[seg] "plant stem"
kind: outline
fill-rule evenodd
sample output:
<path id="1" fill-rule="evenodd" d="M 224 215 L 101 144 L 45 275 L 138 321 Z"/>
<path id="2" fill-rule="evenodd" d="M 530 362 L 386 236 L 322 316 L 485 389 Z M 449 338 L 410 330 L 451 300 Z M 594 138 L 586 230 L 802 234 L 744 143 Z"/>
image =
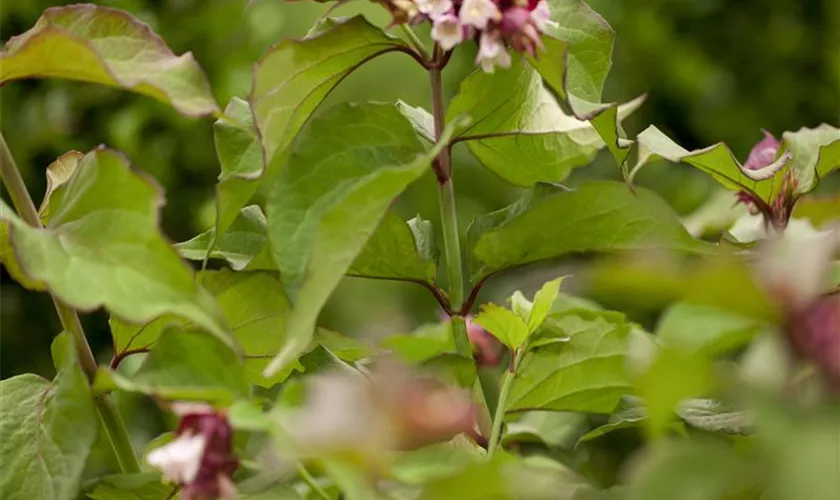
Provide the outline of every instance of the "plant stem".
<path id="1" fill-rule="evenodd" d="M 319 485 L 313 477 L 308 471 L 303 464 L 299 462 L 298 467 L 299 475 L 308 486 L 319 496 L 325 500 L 331 500 L 331 498 L 327 492 Z"/>
<path id="2" fill-rule="evenodd" d="M 515 376 L 523 355 L 526 350 L 525 346 L 519 348 L 509 367 L 505 372 L 501 385 L 496 409 L 493 416 L 493 420 L 488 447 L 488 457 L 492 457 L 498 447 L 501 437 L 501 430 L 506 410 L 507 400 L 510 388 Z"/>
<path id="3" fill-rule="evenodd" d="M 423 43 L 417 35 L 409 25 L 405 24 L 400 24 L 401 29 L 408 39 L 409 42 L 412 46 L 424 60 L 428 61 L 429 57 L 428 53 Z"/>
<path id="4" fill-rule="evenodd" d="M 450 150 L 446 146 L 435 160 L 435 168 L 439 184 L 439 203 L 444 244 L 444 253 L 449 283 L 449 303 L 451 311 L 460 311 L 464 298 L 464 279 L 462 265 L 458 225 L 453 182 L 451 175 Z M 441 74 L 442 66 L 434 63 L 429 70 L 432 93 L 435 136 L 439 139 L 445 124 L 443 88 Z M 471 358 L 472 352 L 467 335 L 464 316 L 457 314 L 451 316 L 454 341 L 458 353 Z M 434 53 L 435 63 L 443 60 L 444 54 L 436 44 Z"/>
<path id="5" fill-rule="evenodd" d="M 122 472 L 140 472 L 140 466 L 131 444 L 127 429 L 108 394 L 102 394 L 94 399 L 97 409 Z M 0 177 L 6 185 L 10 197 L 15 208 L 23 221 L 35 228 L 43 228 L 41 221 L 2 133 L 0 133 Z M 87 340 L 79 318 L 75 311 L 56 297 L 52 296 L 54 305 L 63 329 L 72 336 L 76 348 L 78 361 L 89 381 L 93 380 L 97 370 L 97 364 Z"/>

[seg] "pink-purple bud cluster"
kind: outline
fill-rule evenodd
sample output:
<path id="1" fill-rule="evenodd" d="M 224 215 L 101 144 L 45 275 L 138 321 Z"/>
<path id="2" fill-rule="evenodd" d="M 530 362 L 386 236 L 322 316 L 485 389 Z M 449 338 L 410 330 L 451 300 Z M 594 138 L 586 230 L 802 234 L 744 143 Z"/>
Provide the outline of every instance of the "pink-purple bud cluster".
<path id="1" fill-rule="evenodd" d="M 553 23 L 549 6 L 546 0 L 386 0 L 396 22 L 420 23 L 428 20 L 432 23 L 431 36 L 444 51 L 449 51 L 462 42 L 472 39 L 478 41 L 478 53 L 475 62 L 487 72 L 492 72 L 497 67 L 509 67 L 511 63 L 510 48 L 524 54 L 535 56 L 538 49 L 542 48 L 541 34 Z"/>
<path id="2" fill-rule="evenodd" d="M 797 182 L 793 171 L 790 170 L 784 174 L 781 187 L 773 200 L 766 201 L 761 199 L 753 192 L 741 191 L 736 194 L 737 201 L 745 204 L 752 214 L 762 214 L 767 224 L 777 229 L 784 229 L 787 225 L 794 205 L 796 201 L 796 194 Z M 773 135 L 765 131 L 765 137 L 752 148 L 746 161 L 743 165 L 743 170 L 757 171 L 772 165 L 776 160 L 781 144 Z"/>

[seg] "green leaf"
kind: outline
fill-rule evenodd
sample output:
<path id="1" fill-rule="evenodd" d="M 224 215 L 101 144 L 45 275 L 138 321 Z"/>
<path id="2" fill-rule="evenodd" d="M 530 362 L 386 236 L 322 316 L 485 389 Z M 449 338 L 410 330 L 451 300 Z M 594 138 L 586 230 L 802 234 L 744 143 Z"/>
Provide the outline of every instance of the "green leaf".
<path id="1" fill-rule="evenodd" d="M 489 169 L 507 181 L 517 185 L 530 186 L 538 182 L 559 182 L 566 178 L 573 168 L 589 163 L 594 153 L 605 145 L 590 123 L 565 113 L 548 90 L 544 88 L 540 76 L 534 68 L 518 61 L 509 69 L 488 74 L 478 70 L 464 80 L 459 93 L 452 101 L 447 112 L 447 121 L 462 115 L 468 115 L 473 123 L 457 134 L 455 141 L 466 141 L 472 153 Z M 614 119 L 625 116 L 638 106 L 632 103 L 622 107 Z"/>
<path id="2" fill-rule="evenodd" d="M 811 192 L 818 184 L 820 180 L 833 171 L 840 168 L 840 129 L 826 124 L 822 124 L 814 129 L 802 128 L 795 132 L 784 132 L 783 137 L 784 144 L 791 152 L 791 167 L 795 173 L 797 181 L 797 193 Z"/>
<path id="3" fill-rule="evenodd" d="M 635 401 L 638 398 L 628 397 L 624 397 L 617 411 L 610 415 L 608 423 L 597 427 L 579 437 L 578 443 L 590 441 L 598 438 L 617 430 L 635 428 L 639 426 L 646 418 L 645 408 Z"/>
<path id="4" fill-rule="evenodd" d="M 542 325 L 547 316 L 552 309 L 554 302 L 558 296 L 560 286 L 565 277 L 560 277 L 545 283 L 540 290 L 536 292 L 529 314 L 528 321 L 528 326 L 529 332 L 534 332 Z"/>
<path id="5" fill-rule="evenodd" d="M 101 478 L 94 489 L 85 495 L 92 500 L 123 500 L 127 499 L 138 500 L 166 500 L 173 497 L 173 492 L 177 491 L 177 486 L 162 484 L 160 473 L 136 473 L 134 474 L 115 474 Z"/>
<path id="6" fill-rule="evenodd" d="M 192 322 L 227 342 L 231 342 L 211 296 L 196 284 L 190 268 L 182 261 L 165 240 L 158 226 L 158 214 L 163 194 L 149 179 L 133 171 L 124 157 L 113 150 L 99 148 L 81 158 L 72 175 L 62 187 L 51 194 L 49 222 L 45 229 L 36 229 L 27 225 L 3 203 L 0 217 L 10 225 L 10 241 L 21 270 L 32 280 L 43 282 L 63 301 L 74 308 L 87 311 L 104 305 L 113 314 L 130 322 L 143 323 L 166 314 L 173 314 Z"/>
<path id="7" fill-rule="evenodd" d="M 118 87 L 147 95 L 170 105 L 185 115 L 196 116 L 218 113 L 218 109 L 205 76 L 190 52 L 177 57 L 148 26 L 126 13 L 116 9 L 86 4 L 48 8 L 30 31 L 7 41 L 0 55 L 0 84 L 17 79 L 50 77 L 76 80 Z"/>
<path id="8" fill-rule="evenodd" d="M 646 371 L 636 382 L 638 394 L 643 398 L 648 417 L 645 421 L 647 429 L 652 436 L 658 437 L 665 431 L 672 420 L 680 402 L 691 397 L 701 396 L 712 387 L 711 363 L 704 355 L 671 348 L 664 348 L 659 350 L 658 354 Z"/>
<path id="9" fill-rule="evenodd" d="M 259 132 L 266 172 L 270 177 L 283 167 L 289 147 L 303 126 L 326 96 L 350 73 L 364 63 L 384 53 L 409 50 L 401 40 L 390 36 L 361 17 L 356 17 L 338 22 L 328 21 L 301 40 L 284 40 L 270 49 L 255 66 L 252 90 L 249 101 L 253 114 L 255 127 Z M 235 220 L 241 208 L 246 205 L 257 190 L 264 173 L 251 163 L 244 175 L 222 175 L 218 189 L 218 208 L 216 230 L 221 238 Z"/>
<path id="10" fill-rule="evenodd" d="M 214 337 L 198 332 L 175 328 L 167 328 L 160 336 L 136 373 L 129 377 L 103 369 L 98 370 L 93 390 L 100 392 L 116 389 L 140 393 L 171 400 L 194 400 L 211 401 L 228 404 L 236 399 L 249 397 L 250 391 L 241 358 L 229 347 Z"/>
<path id="11" fill-rule="evenodd" d="M 528 337 L 529 331 L 528 325 L 517 314 L 510 310 L 495 304 L 486 304 L 481 307 L 481 312 L 472 320 L 511 349 L 516 349 L 520 347 Z"/>
<path id="12" fill-rule="evenodd" d="M 556 320 L 558 328 L 570 338 L 567 342 L 550 344 L 538 347 L 524 357 L 510 390 L 508 411 L 538 410 L 577 411 L 596 413 L 609 413 L 614 409 L 621 396 L 629 392 L 630 386 L 625 373 L 625 364 L 630 326 L 623 321 L 621 315 L 607 314 L 583 310 L 575 310 L 550 316 L 549 320 Z"/>
<path id="13" fill-rule="evenodd" d="M 708 355 L 724 352 L 744 346 L 756 335 L 768 327 L 767 323 L 718 308 L 693 304 L 688 302 L 678 302 L 665 311 L 657 327 L 656 334 L 662 346 L 701 352 Z"/>
<path id="14" fill-rule="evenodd" d="M 271 255 L 271 248 L 268 239 L 267 219 L 258 205 L 251 205 L 242 209 L 237 217 L 220 238 L 216 239 L 216 229 L 213 228 L 185 242 L 180 243 L 174 246 L 183 257 L 190 260 L 203 261 L 212 244 L 211 258 L 218 258 L 226 260 L 233 270 L 276 270 L 276 266 Z"/>
<path id="15" fill-rule="evenodd" d="M 84 155 L 77 151 L 69 151 L 61 156 L 48 166 L 46 171 L 47 185 L 46 191 L 39 210 L 39 214 L 42 224 L 48 224 L 50 215 L 50 201 L 54 193 L 63 189 L 63 187 L 70 179 L 73 173 Z"/>
<path id="16" fill-rule="evenodd" d="M 664 159 L 673 162 L 684 162 L 706 172 L 727 189 L 752 193 L 771 204 L 782 188 L 785 175 L 792 171 L 796 182 L 795 193 L 800 194 L 813 190 L 818 183 L 819 179 L 840 166 L 840 130 L 824 124 L 814 129 L 803 128 L 796 132 L 786 132 L 783 136 L 783 146 L 785 153 L 779 155 L 774 163 L 759 170 L 745 170 L 728 147 L 723 142 L 700 150 L 688 151 L 671 140 L 655 127 L 650 126 L 638 136 L 638 160 L 631 176 L 646 164 L 659 159 Z"/>
<path id="17" fill-rule="evenodd" d="M 431 161 L 451 138 L 451 126 L 432 150 L 425 149 L 407 119 L 393 105 L 367 104 L 363 105 L 339 105 L 312 121 L 301 136 L 289 161 L 277 178 L 268 203 L 269 229 L 275 259 L 294 307 L 287 326 L 287 343 L 266 371 L 269 375 L 295 359 L 310 342 L 319 312 L 331 293 L 375 230 L 393 199 L 428 169 Z"/>
<path id="18" fill-rule="evenodd" d="M 568 93 L 593 103 L 601 102 L 602 91 L 611 66 L 611 59 L 615 33 L 605 20 L 581 0 L 550 0 L 551 18 L 557 25 L 548 27 L 547 34 L 565 42 L 568 46 L 563 89 Z M 556 83 L 561 81 L 556 77 L 546 79 L 557 89 Z M 556 44 L 552 48 L 556 51 L 560 46 Z"/>
<path id="19" fill-rule="evenodd" d="M 718 432 L 728 434 L 744 435 L 753 432 L 753 415 L 745 410 L 737 410 L 729 407 L 722 402 L 710 399 L 689 399 L 684 401 L 679 405 L 678 414 L 683 421 L 695 428 L 710 432 Z"/>
<path id="20" fill-rule="evenodd" d="M 570 253 L 660 249 L 704 253 L 711 253 L 716 250 L 713 245 L 695 240 L 686 232 L 677 216 L 666 202 L 650 191 L 638 189 L 634 195 L 623 183 L 596 181 L 582 185 L 579 189 L 572 191 L 548 185 L 538 185 L 526 196 L 507 208 L 476 218 L 469 230 L 469 239 L 472 244 L 474 274 L 479 278 L 504 269 L 538 261 L 556 258 Z"/>
<path id="21" fill-rule="evenodd" d="M 815 227 L 820 228 L 824 228 L 827 224 L 840 218 L 840 196 L 821 196 L 811 195 L 800 198 L 797 202 L 792 213 L 791 220 L 803 219 L 807 220 Z"/>
<path id="22" fill-rule="evenodd" d="M 53 349 L 58 374 L 52 382 L 31 374 L 20 375 L 0 382 L 0 455 L 3 465 L 3 473 L 0 479 L 0 489 L 8 500 L 73 500 L 77 498 L 86 461 L 98 437 L 99 419 L 86 378 L 77 363 L 72 339 L 64 332 L 54 340 Z"/>
<path id="23" fill-rule="evenodd" d="M 429 222 L 417 219 L 407 222 L 391 212 L 387 212 L 374 233 L 360 252 L 347 272 L 350 275 L 373 278 L 416 281 L 434 284 L 436 276 L 436 267 L 433 258 L 435 250 L 431 241 L 431 226 Z"/>
<path id="24" fill-rule="evenodd" d="M 213 294 L 232 333 L 244 355 L 246 376 L 249 382 L 264 387 L 270 387 L 282 380 L 289 373 L 280 373 L 273 377 L 264 377 L 263 371 L 268 362 L 284 344 L 286 339 L 286 323 L 289 315 L 290 305 L 283 291 L 283 286 L 276 273 L 262 272 L 234 272 L 223 270 L 221 271 L 205 271 L 200 274 L 201 283 L 209 292 Z"/>
<path id="25" fill-rule="evenodd" d="M 583 413 L 539 411 L 525 412 L 519 420 L 507 422 L 503 443 L 538 442 L 550 447 L 572 449 L 578 436 L 587 425 L 587 417 Z"/>

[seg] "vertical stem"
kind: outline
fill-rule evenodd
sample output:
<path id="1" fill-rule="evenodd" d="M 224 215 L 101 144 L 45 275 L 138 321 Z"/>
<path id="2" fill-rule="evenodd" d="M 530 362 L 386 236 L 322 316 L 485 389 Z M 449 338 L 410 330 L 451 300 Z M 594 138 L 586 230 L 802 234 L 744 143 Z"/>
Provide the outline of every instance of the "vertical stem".
<path id="1" fill-rule="evenodd" d="M 516 370 L 519 366 L 527 347 L 521 346 L 517 351 L 509 367 L 505 372 L 501 385 L 497 406 L 493 416 L 493 420 L 488 447 L 488 457 L 492 457 L 498 447 L 501 437 L 501 430 L 506 410 L 507 400 L 510 388 L 516 375 Z"/>
<path id="2" fill-rule="evenodd" d="M 444 243 L 444 252 L 449 284 L 449 298 L 452 311 L 460 311 L 464 298 L 464 279 L 462 265 L 459 234 L 453 182 L 451 174 L 450 148 L 446 146 L 435 161 L 435 169 L 439 184 L 439 202 Z M 434 60 L 429 70 L 432 93 L 434 124 L 436 139 L 439 139 L 445 124 L 443 88 L 442 86 L 441 67 L 445 55 L 436 44 L 434 52 Z M 470 357 L 472 353 L 467 334 L 464 316 L 456 315 L 451 318 L 455 345 L 459 354 Z"/>
<path id="3" fill-rule="evenodd" d="M 127 429 L 108 394 L 104 394 L 95 398 L 98 412 L 105 428 L 122 472 L 140 472 L 140 466 L 131 444 Z M 0 177 L 5 183 L 14 206 L 23 221 L 35 228 L 42 228 L 41 222 L 36 209 L 4 138 L 0 132 Z M 97 369 L 97 364 L 87 340 L 78 316 L 74 310 L 53 296 L 53 302 L 63 329 L 72 336 L 76 348 L 78 361 L 87 378 L 92 382 Z"/>

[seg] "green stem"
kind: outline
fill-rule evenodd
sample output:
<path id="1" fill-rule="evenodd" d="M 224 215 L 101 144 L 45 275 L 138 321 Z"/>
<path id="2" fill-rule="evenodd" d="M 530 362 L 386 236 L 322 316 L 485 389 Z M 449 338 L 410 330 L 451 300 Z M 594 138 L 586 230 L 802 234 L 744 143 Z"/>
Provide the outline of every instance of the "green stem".
<path id="1" fill-rule="evenodd" d="M 514 361 L 512 359 L 509 369 L 505 371 L 501 385 L 498 401 L 494 415 L 488 447 L 488 457 L 492 457 L 499 445 L 501 437 L 501 431 L 504 418 L 506 411 L 507 400 L 511 385 L 516 376 L 516 370 L 519 366 L 523 355 L 526 350 L 524 346 L 517 350 Z"/>
<path id="2" fill-rule="evenodd" d="M 131 444 L 127 429 L 108 394 L 104 394 L 95 398 L 97 409 L 122 472 L 140 472 L 140 466 Z M 6 185 L 10 198 L 21 219 L 32 227 L 42 228 L 40 218 L 4 138 L 0 132 L 0 177 Z M 53 296 L 53 302 L 63 329 L 72 336 L 76 348 L 78 361 L 89 382 L 94 379 L 97 369 L 97 364 L 87 340 L 79 318 L 74 310 Z"/>
<path id="3" fill-rule="evenodd" d="M 439 184 L 439 201 L 444 247 L 444 253 L 449 285 L 449 298 L 451 311 L 460 311 L 464 298 L 464 280 L 461 257 L 460 243 L 453 181 L 451 175 L 450 150 L 446 146 L 435 161 L 435 169 Z M 432 91 L 434 123 L 436 139 L 440 139 L 445 123 L 445 116 L 441 68 L 436 63 L 429 69 Z M 455 346 L 459 354 L 468 357 L 472 357 L 472 350 L 470 346 L 463 316 L 455 315 L 451 318 Z M 436 45 L 435 50 L 435 63 L 442 61 L 443 53 Z"/>
<path id="4" fill-rule="evenodd" d="M 298 467 L 299 475 L 308 486 L 319 496 L 325 500 L 331 500 L 330 496 L 317 482 L 314 478 L 308 471 L 302 463 L 298 463 Z"/>
<path id="5" fill-rule="evenodd" d="M 424 60 L 428 61 L 429 57 L 428 53 L 423 43 L 417 35 L 409 25 L 405 24 L 401 24 L 400 27 L 403 32 L 407 37 L 410 44 L 419 54 Z"/>

